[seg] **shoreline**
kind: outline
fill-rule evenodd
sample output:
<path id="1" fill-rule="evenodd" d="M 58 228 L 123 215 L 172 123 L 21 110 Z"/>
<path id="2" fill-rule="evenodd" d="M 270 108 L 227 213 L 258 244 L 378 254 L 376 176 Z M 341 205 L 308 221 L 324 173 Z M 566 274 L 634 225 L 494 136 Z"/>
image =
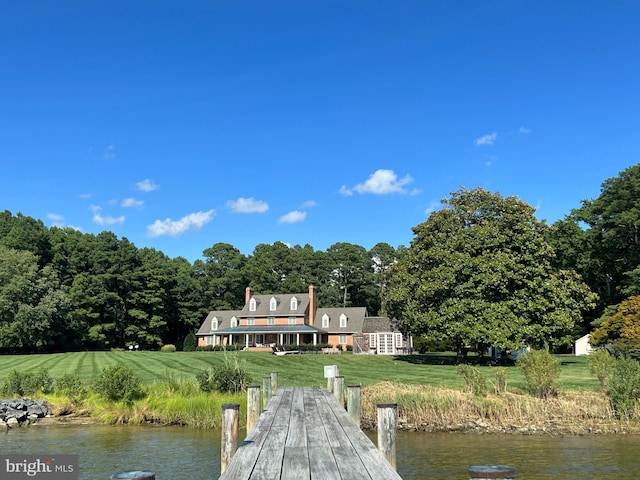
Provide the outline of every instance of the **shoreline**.
<path id="1" fill-rule="evenodd" d="M 545 425 L 540 425 L 490 424 L 478 419 L 439 427 L 435 427 L 424 422 L 420 424 L 413 424 L 402 418 L 398 418 L 397 430 L 403 432 L 456 434 L 497 435 L 525 435 L 573 436 L 594 435 L 640 435 L 640 425 L 636 422 L 628 422 L 620 421 L 586 424 L 582 422 L 570 423 L 565 421 L 561 424 L 550 422 Z M 167 427 L 177 427 L 199 429 L 211 427 L 200 427 L 183 424 L 158 421 L 158 420 L 132 424 L 126 423 L 111 424 L 98 421 L 89 415 L 70 415 L 47 416 L 35 422 L 13 428 L 25 428 L 43 426 L 112 426 L 117 427 L 140 426 L 160 428 Z M 363 431 L 376 432 L 376 419 L 362 417 L 361 426 Z"/>

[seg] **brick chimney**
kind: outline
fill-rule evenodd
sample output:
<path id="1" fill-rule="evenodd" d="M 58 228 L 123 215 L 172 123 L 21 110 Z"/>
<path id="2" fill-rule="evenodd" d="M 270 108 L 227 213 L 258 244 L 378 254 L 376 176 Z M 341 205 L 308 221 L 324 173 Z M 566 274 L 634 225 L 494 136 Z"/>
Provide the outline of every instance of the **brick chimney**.
<path id="1" fill-rule="evenodd" d="M 310 326 L 314 325 L 315 316 L 317 307 L 317 293 L 315 285 L 309 285 L 309 308 L 308 321 Z"/>
<path id="2" fill-rule="evenodd" d="M 250 300 L 253 295 L 253 290 L 251 287 L 247 287 L 246 289 L 245 298 L 245 305 L 249 303 Z"/>

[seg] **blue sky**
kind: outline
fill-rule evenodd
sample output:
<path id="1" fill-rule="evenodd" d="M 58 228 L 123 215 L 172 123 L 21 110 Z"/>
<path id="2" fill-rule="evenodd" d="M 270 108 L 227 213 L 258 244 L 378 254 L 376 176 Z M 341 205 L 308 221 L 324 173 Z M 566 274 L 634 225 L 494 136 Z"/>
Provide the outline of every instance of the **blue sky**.
<path id="1" fill-rule="evenodd" d="M 536 208 L 538 217 L 552 223 L 580 205 L 581 199 L 598 197 L 602 182 L 640 161 L 640 2 L 518 0 L 322 1 L 26 1 L 4 2 L 0 9 L 0 209 L 39 218 L 47 225 L 69 226 L 90 234 L 108 230 L 135 243 L 194 261 L 215 242 L 228 242 L 250 255 L 257 244 L 279 241 L 325 250 L 335 242 L 349 242 L 369 248 L 379 242 L 409 246 L 412 227 L 426 220 L 441 199 L 459 188 L 481 187 L 505 195 L 516 195 Z"/>

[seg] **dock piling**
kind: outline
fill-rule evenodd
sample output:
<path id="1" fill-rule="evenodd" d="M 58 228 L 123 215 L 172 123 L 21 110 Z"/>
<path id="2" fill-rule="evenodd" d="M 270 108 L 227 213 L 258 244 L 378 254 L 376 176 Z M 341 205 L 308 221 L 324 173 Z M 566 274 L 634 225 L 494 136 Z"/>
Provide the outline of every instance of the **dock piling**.
<path id="1" fill-rule="evenodd" d="M 378 449 L 382 452 L 384 456 L 395 470 L 397 466 L 396 459 L 397 416 L 397 404 L 387 403 L 377 404 Z"/>
<path id="2" fill-rule="evenodd" d="M 482 464 L 480 465 L 473 465 L 469 467 L 469 480 L 508 480 L 515 479 L 515 469 L 505 465 Z"/>
<path id="3" fill-rule="evenodd" d="M 114 474 L 110 476 L 110 480 L 155 480 L 155 473 L 151 471 L 125 471 L 119 472 Z"/>
<path id="4" fill-rule="evenodd" d="M 333 392 L 340 405 L 344 408 L 345 403 L 344 388 L 344 376 L 335 376 L 334 379 L 334 388 Z"/>
<path id="5" fill-rule="evenodd" d="M 221 473 L 225 471 L 227 466 L 230 462 L 237 449 L 238 442 L 239 422 L 239 404 L 222 404 L 223 419 L 221 445 Z"/>
<path id="6" fill-rule="evenodd" d="M 271 378 L 270 374 L 269 376 L 264 376 L 263 379 L 263 403 L 262 407 L 264 411 L 268 402 L 272 395 Z"/>
<path id="7" fill-rule="evenodd" d="M 273 371 L 272 373 L 271 371 L 271 396 L 273 396 L 278 386 L 278 373 L 277 371 Z"/>
<path id="8" fill-rule="evenodd" d="M 247 386 L 247 433 L 251 431 L 257 422 L 258 418 L 260 414 L 260 406 L 261 398 L 260 385 L 252 384 Z"/>
<path id="9" fill-rule="evenodd" d="M 361 422 L 361 385 L 349 385 L 347 389 L 347 410 L 350 416 L 356 425 L 360 428 Z"/>

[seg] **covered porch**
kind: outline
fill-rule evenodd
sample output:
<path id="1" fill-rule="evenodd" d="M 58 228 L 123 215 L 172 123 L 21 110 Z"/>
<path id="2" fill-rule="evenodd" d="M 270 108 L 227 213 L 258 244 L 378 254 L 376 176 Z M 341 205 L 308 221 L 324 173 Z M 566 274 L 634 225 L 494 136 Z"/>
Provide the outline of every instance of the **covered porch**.
<path id="1" fill-rule="evenodd" d="M 285 326 L 241 326 L 223 329 L 213 332 L 212 345 L 232 345 L 241 344 L 249 350 L 261 351 L 263 349 L 266 351 L 271 351 L 271 347 L 277 345 L 316 345 L 327 341 L 328 335 L 326 331 L 306 325 L 289 325 Z"/>

